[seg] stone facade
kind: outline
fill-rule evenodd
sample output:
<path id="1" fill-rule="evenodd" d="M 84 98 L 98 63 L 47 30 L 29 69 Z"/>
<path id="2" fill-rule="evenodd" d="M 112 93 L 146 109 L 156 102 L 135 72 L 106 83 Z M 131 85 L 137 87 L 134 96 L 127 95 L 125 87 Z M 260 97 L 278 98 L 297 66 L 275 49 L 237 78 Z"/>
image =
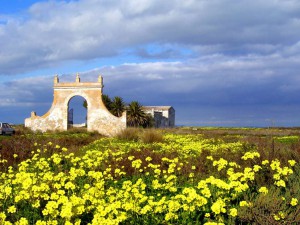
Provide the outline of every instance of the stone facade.
<path id="1" fill-rule="evenodd" d="M 60 83 L 58 76 L 55 76 L 54 81 L 54 97 L 52 105 L 49 111 L 42 116 L 37 116 L 35 112 L 32 112 L 30 118 L 25 119 L 25 126 L 30 128 L 35 131 L 38 130 L 44 132 L 48 130 L 68 130 L 68 105 L 70 100 L 75 96 L 82 96 L 87 102 L 87 131 L 95 131 L 108 136 L 114 136 L 122 130 L 126 128 L 126 113 L 125 111 L 121 117 L 116 117 L 109 112 L 105 106 L 102 100 L 103 79 L 100 75 L 97 82 L 90 82 L 86 83 L 80 82 L 80 76 L 77 74 L 75 83 Z"/>
<path id="2" fill-rule="evenodd" d="M 175 111 L 173 107 L 171 106 L 144 106 L 143 109 L 144 112 L 151 115 L 154 119 L 154 125 L 156 128 L 160 128 L 175 127 Z"/>

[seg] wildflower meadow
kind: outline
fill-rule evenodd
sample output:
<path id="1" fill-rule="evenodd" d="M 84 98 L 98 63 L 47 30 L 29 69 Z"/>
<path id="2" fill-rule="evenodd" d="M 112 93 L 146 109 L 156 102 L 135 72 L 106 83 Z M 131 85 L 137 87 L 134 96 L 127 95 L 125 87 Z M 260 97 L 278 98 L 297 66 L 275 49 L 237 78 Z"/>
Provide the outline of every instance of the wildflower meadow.
<path id="1" fill-rule="evenodd" d="M 84 224 L 98 225 L 163 224 L 197 224 L 212 225 L 235 224 L 300 224 L 300 184 L 299 155 L 300 147 L 298 134 L 287 133 L 277 130 L 271 134 L 261 130 L 239 131 L 226 130 L 221 133 L 208 130 L 176 129 L 174 130 L 145 130 L 131 131 L 112 138 L 99 136 L 89 141 L 76 143 L 77 147 L 68 148 L 68 142 L 57 142 L 58 134 L 39 134 L 32 134 L 31 143 L 12 150 L 9 157 L 4 157 L 5 143 L 17 137 L 8 137 L 0 140 L 1 159 L 0 164 L 0 224 L 8 225 L 13 224 L 59 225 Z M 76 134 L 73 139 L 77 138 L 89 134 Z M 25 158 L 23 150 L 28 152 Z"/>

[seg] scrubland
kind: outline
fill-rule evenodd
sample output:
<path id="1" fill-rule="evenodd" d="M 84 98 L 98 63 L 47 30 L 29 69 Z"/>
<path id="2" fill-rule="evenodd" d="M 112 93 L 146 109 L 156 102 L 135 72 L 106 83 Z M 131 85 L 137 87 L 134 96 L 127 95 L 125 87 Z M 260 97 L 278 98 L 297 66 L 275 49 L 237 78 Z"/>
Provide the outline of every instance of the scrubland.
<path id="1" fill-rule="evenodd" d="M 74 131 L 41 134 L 19 129 L 16 135 L 11 137 L 0 137 L 0 224 L 36 224 L 40 225 L 53 224 L 98 224 L 200 224 L 211 225 L 234 224 L 300 224 L 300 168 L 299 164 L 300 154 L 300 129 L 274 128 L 185 128 L 160 130 L 146 129 L 127 129 L 116 137 L 110 138 L 93 133 Z"/>

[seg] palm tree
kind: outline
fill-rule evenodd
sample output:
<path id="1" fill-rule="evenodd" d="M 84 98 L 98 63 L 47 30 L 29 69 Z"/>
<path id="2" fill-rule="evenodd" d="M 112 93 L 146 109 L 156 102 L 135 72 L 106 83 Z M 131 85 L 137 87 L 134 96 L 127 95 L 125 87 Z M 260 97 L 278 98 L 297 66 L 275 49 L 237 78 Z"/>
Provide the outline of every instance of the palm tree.
<path id="1" fill-rule="evenodd" d="M 146 114 L 146 120 L 144 124 L 143 125 L 144 128 L 150 128 L 155 126 L 155 122 L 154 117 L 150 114 Z"/>
<path id="2" fill-rule="evenodd" d="M 84 100 L 83 105 L 83 107 L 87 109 L 87 102 L 88 101 Z"/>
<path id="3" fill-rule="evenodd" d="M 107 108 L 110 112 L 111 108 L 112 101 L 108 95 L 103 94 L 102 96 L 102 100 L 106 108 Z M 83 107 L 87 108 L 87 102 L 88 101 L 84 100 L 83 105 Z"/>
<path id="4" fill-rule="evenodd" d="M 125 111 L 125 104 L 122 98 L 117 96 L 115 97 L 114 98 L 111 103 L 111 107 L 110 112 L 114 115 L 118 117 L 121 117 L 123 112 Z"/>
<path id="5" fill-rule="evenodd" d="M 133 101 L 128 105 L 127 110 L 127 125 L 135 127 L 142 126 L 146 123 L 147 119 L 147 117 L 146 113 L 142 110 L 142 106 L 139 102 L 135 101 Z"/>
<path id="6" fill-rule="evenodd" d="M 104 104 L 109 111 L 111 111 L 112 107 L 112 101 L 108 95 L 104 94 L 102 96 L 102 100 Z"/>

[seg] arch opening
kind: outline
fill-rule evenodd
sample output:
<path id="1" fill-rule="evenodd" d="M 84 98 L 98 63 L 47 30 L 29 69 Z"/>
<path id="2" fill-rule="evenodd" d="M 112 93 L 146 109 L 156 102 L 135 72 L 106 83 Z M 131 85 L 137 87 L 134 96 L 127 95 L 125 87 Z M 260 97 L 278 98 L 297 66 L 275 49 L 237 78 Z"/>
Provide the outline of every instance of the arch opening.
<path id="1" fill-rule="evenodd" d="M 88 108 L 87 104 L 85 108 L 84 103 L 87 100 L 83 97 L 79 95 L 75 95 L 69 100 L 68 105 L 68 116 L 67 120 L 68 124 L 68 130 L 73 128 L 84 129 L 86 130 L 87 128 L 87 118 Z"/>

